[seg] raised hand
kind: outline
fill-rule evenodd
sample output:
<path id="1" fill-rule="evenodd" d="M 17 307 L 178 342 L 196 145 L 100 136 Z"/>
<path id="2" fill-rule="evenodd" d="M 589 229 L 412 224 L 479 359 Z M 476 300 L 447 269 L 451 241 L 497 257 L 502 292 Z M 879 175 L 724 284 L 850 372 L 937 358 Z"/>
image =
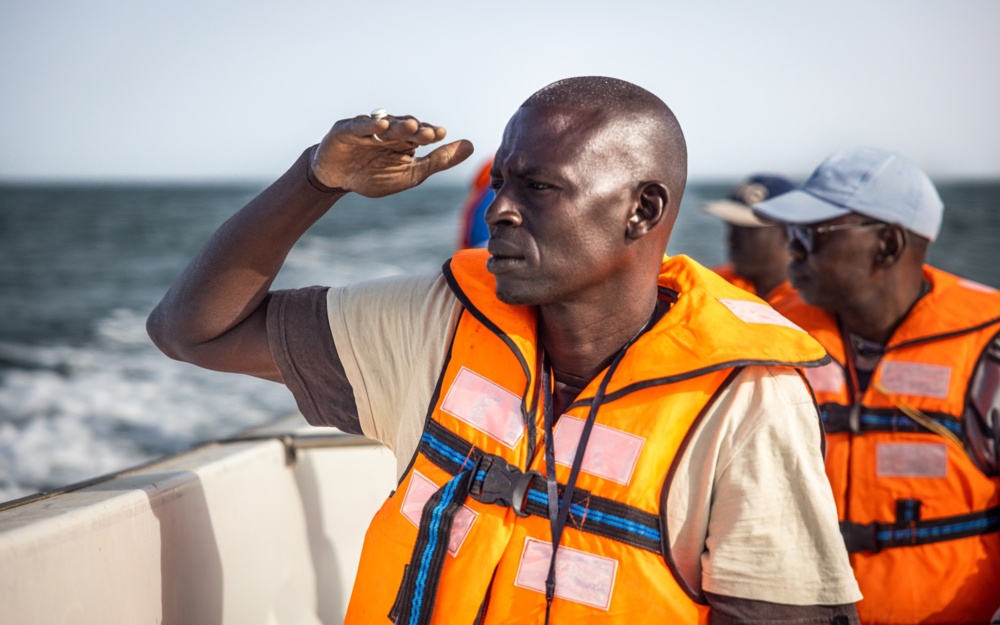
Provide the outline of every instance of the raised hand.
<path id="1" fill-rule="evenodd" d="M 472 142 L 461 140 L 443 145 L 421 158 L 414 155 L 418 147 L 439 142 L 446 136 L 445 128 L 424 123 L 411 116 L 391 116 L 377 111 L 371 115 L 361 115 L 351 119 L 338 121 L 327 134 L 314 153 L 311 165 L 316 178 L 326 186 L 341 188 L 368 197 L 382 197 L 416 186 L 430 176 L 460 163 L 473 153 Z"/>

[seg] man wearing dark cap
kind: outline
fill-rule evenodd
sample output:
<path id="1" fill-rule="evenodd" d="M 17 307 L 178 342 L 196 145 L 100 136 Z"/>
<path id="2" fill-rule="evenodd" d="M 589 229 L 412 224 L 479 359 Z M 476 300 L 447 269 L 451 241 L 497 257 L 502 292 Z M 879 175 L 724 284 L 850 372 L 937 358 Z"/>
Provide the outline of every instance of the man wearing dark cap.
<path id="1" fill-rule="evenodd" d="M 753 214 L 750 206 L 794 189 L 794 183 L 778 175 L 757 174 L 747 178 L 731 191 L 726 199 L 709 202 L 702 206 L 702 210 L 724 221 L 727 225 L 728 263 L 712 268 L 715 272 L 733 284 L 775 305 L 786 297 L 795 297 L 795 292 L 787 280 L 787 266 L 790 260 L 787 250 L 787 240 L 784 226 L 763 221 Z"/>
<path id="2" fill-rule="evenodd" d="M 559 81 L 530 96 L 509 121 L 490 173 L 496 197 L 485 214 L 491 233 L 487 250 L 460 251 L 433 275 L 399 277 L 338 288 L 267 291 L 293 243 L 348 191 L 376 198 L 402 191 L 470 156 L 471 144 L 458 140 L 417 158 L 415 148 L 442 140 L 445 130 L 406 116 L 376 114 L 340 121 L 281 178 L 217 231 L 149 318 L 150 335 L 167 354 L 208 367 L 251 374 L 287 384 L 308 420 L 376 438 L 396 453 L 401 481 L 369 526 L 346 623 L 823 623 L 855 623 L 858 592 L 837 527 L 834 502 L 823 469 L 819 418 L 807 387 L 796 369 L 826 363 L 823 347 L 770 307 L 686 258 L 663 256 L 686 182 L 686 147 L 679 123 L 661 99 L 632 84 L 611 78 L 587 77 Z"/>
<path id="3" fill-rule="evenodd" d="M 754 206 L 758 215 L 787 224 L 791 256 L 789 278 L 805 302 L 791 302 L 780 311 L 818 338 L 835 361 L 806 373 L 819 401 L 828 437 L 826 467 L 837 503 L 843 534 L 865 599 L 857 606 L 863 623 L 986 623 L 1000 605 L 1000 364 L 1000 293 L 993 289 L 925 265 L 927 246 L 937 237 L 944 207 L 931 181 L 917 166 L 895 153 L 869 147 L 831 154 L 800 189 Z"/>

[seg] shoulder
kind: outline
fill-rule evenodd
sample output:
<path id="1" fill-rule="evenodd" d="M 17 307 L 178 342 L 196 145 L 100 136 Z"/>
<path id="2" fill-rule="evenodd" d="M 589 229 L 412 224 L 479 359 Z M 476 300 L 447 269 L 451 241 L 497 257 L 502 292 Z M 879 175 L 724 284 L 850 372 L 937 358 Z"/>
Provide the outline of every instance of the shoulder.
<path id="1" fill-rule="evenodd" d="M 353 361 L 389 358 L 396 361 L 414 358 L 418 352 L 424 351 L 429 341 L 436 345 L 444 345 L 461 307 L 441 273 L 395 276 L 329 289 L 327 296 L 327 309 L 330 330 L 338 350 L 342 355 L 350 377 Z"/>
<path id="2" fill-rule="evenodd" d="M 924 279 L 931 285 L 930 291 L 918 301 L 911 311 L 911 315 L 921 315 L 931 317 L 942 314 L 959 317 L 964 324 L 992 320 L 1000 315 L 1000 291 L 990 286 L 946 272 L 925 264 L 923 270 Z"/>
<path id="3" fill-rule="evenodd" d="M 970 346 L 962 349 L 974 349 L 977 355 L 990 343 L 1000 326 L 1000 292 L 992 288 L 925 265 L 923 269 L 925 281 L 931 286 L 912 306 L 891 337 L 887 351 L 902 349 L 929 347 L 933 350 L 940 348 L 946 350 L 953 366 L 972 367 L 975 363 L 958 356 L 961 352 L 951 347 L 943 347 L 948 340 L 953 345 L 960 343 Z M 924 358 L 921 354 L 911 355 L 907 358 Z"/>
<path id="4" fill-rule="evenodd" d="M 826 350 L 805 331 L 759 298 L 727 282 L 714 273 L 681 255 L 663 260 L 658 286 L 677 292 L 677 300 L 651 334 L 661 340 L 665 350 L 678 348 L 692 368 L 705 367 L 776 364 L 798 366 L 822 365 L 827 359 Z M 694 351 L 685 343 L 693 338 L 698 343 Z M 682 326 L 683 332 L 673 331 Z"/>
<path id="5" fill-rule="evenodd" d="M 713 430 L 725 433 L 720 441 L 719 459 L 723 469 L 744 446 L 748 445 L 767 448 L 776 452 L 781 449 L 794 448 L 803 443 L 819 448 L 821 439 L 819 419 L 813 398 L 803 377 L 791 367 L 751 366 L 742 369 L 706 413 L 704 427 L 706 436 Z M 769 453 L 759 450 L 765 457 Z"/>
<path id="6" fill-rule="evenodd" d="M 815 407 L 812 396 L 802 375 L 794 367 L 756 365 L 742 368 L 722 392 L 707 414 L 721 420 L 771 419 L 796 414 L 801 411 L 790 409 L 805 406 L 807 412 Z"/>
<path id="7" fill-rule="evenodd" d="M 328 306 L 332 308 L 355 307 L 376 307 L 387 306 L 391 308 L 421 306 L 447 299 L 450 291 L 441 272 L 437 271 L 429 273 L 391 276 L 328 289 Z"/>
<path id="8" fill-rule="evenodd" d="M 330 328 L 336 344 L 351 342 L 355 337 L 367 341 L 379 340 L 392 336 L 399 338 L 409 335 L 411 331 L 420 331 L 424 329 L 440 329 L 445 326 L 459 304 L 440 271 L 435 273 L 393 276 L 329 289 L 327 296 L 327 307 Z"/>

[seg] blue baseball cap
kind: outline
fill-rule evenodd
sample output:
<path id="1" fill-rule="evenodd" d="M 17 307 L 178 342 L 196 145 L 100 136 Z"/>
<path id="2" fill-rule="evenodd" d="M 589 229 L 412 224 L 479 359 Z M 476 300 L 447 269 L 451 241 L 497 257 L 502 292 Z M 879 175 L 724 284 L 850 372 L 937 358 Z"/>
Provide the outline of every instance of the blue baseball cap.
<path id="1" fill-rule="evenodd" d="M 927 175 L 913 163 L 896 153 L 876 148 L 863 147 L 834 153 L 824 160 L 800 189 L 753 205 L 753 211 L 759 217 L 784 223 L 804 224 L 828 221 L 854 212 L 883 222 L 898 224 L 915 233 L 933 241 L 939 233 L 944 207 L 937 190 Z"/>
<path id="2" fill-rule="evenodd" d="M 753 214 L 751 206 L 763 201 L 791 191 L 796 188 L 795 184 L 781 176 L 766 174 L 757 174 L 747 178 L 731 191 L 727 199 L 705 203 L 700 209 L 731 224 L 744 227 L 762 227 L 774 224 L 763 221 Z"/>

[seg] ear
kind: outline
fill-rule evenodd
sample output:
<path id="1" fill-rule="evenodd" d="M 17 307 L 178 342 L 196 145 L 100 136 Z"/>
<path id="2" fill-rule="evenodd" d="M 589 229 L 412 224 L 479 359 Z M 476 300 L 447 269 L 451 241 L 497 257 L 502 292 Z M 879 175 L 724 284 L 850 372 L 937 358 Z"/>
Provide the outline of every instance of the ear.
<path id="1" fill-rule="evenodd" d="M 907 246 L 907 239 L 906 232 L 902 227 L 897 224 L 891 224 L 882 230 L 879 236 L 879 248 L 875 260 L 877 265 L 884 268 L 890 267 L 897 263 L 901 257 Z"/>
<path id="2" fill-rule="evenodd" d="M 663 184 L 655 182 L 642 183 L 638 191 L 637 199 L 630 212 L 626 226 L 626 237 L 630 239 L 638 239 L 650 232 L 664 219 L 669 207 L 669 191 Z"/>

